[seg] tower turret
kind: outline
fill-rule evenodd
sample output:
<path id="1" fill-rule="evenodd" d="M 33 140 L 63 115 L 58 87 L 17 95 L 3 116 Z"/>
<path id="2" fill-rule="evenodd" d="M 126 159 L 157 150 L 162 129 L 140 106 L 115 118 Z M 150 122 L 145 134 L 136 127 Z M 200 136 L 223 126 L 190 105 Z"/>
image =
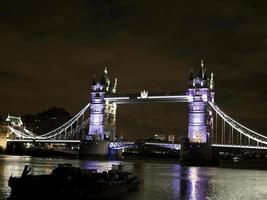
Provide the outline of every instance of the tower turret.
<path id="1" fill-rule="evenodd" d="M 210 78 L 210 82 L 209 86 L 210 90 L 214 90 L 214 75 L 212 71 Z"/>
<path id="2" fill-rule="evenodd" d="M 202 59 L 201 61 L 201 65 L 202 77 L 201 76 L 202 80 L 207 80 L 207 76 L 206 72 L 207 70 L 205 66 L 204 67 L 204 63 Z"/>
<path id="3" fill-rule="evenodd" d="M 202 81 L 204 74 L 204 64 L 202 59 L 200 65 L 198 76 Z"/>
<path id="4" fill-rule="evenodd" d="M 214 102 L 215 98 L 215 87 L 214 80 L 214 76 L 213 71 L 211 74 L 209 86 L 210 92 L 210 97 L 212 102 Z"/>
<path id="5" fill-rule="evenodd" d="M 100 82 L 104 87 L 106 92 L 109 91 L 110 85 L 110 81 L 108 75 L 107 67 L 105 67 L 104 70 L 104 72 L 101 78 Z"/>
<path id="6" fill-rule="evenodd" d="M 114 85 L 112 89 L 112 93 L 115 93 L 113 94 L 117 93 L 117 78 L 116 76 L 114 83 Z"/>
<path id="7" fill-rule="evenodd" d="M 200 82 L 200 86 L 203 87 L 207 87 L 207 78 L 208 80 L 207 75 L 206 71 L 207 72 L 206 66 L 205 68 L 204 63 L 202 59 L 201 61 L 201 67 L 200 67 L 198 75 L 196 79 L 196 81 L 198 87 Z"/>

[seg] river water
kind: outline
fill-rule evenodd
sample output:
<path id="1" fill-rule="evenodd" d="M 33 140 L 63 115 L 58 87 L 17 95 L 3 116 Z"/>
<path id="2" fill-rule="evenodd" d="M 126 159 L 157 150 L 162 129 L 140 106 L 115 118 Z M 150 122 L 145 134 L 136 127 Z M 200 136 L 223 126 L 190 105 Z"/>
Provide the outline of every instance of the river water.
<path id="1" fill-rule="evenodd" d="M 71 163 L 73 166 L 90 169 L 96 169 L 100 171 L 111 169 L 111 165 L 121 163 L 125 165 L 125 170 L 134 172 L 143 180 L 139 190 L 131 193 L 124 200 L 170 200 L 179 199 L 202 200 L 206 199 L 219 200 L 246 200 L 255 199 L 262 200 L 267 199 L 267 170 L 256 170 L 234 169 L 215 167 L 185 167 L 176 162 L 170 161 L 140 160 L 124 161 L 93 161 L 73 159 L 53 158 L 46 158 L 26 156 L 20 156 L 0 155 L 0 199 L 6 199 L 10 193 L 10 189 L 8 186 L 8 180 L 10 175 L 19 176 L 26 164 L 32 167 L 32 174 L 49 174 L 58 163 Z"/>

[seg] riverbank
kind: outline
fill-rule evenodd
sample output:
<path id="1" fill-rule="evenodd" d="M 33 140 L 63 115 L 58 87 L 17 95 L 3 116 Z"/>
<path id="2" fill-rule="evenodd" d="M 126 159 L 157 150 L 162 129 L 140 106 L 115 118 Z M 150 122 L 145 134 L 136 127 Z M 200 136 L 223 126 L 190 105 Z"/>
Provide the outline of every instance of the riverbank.
<path id="1" fill-rule="evenodd" d="M 219 167 L 225 168 L 240 169 L 250 169 L 263 170 L 267 170 L 267 159 L 265 158 L 253 158 L 251 159 L 241 159 L 240 161 L 236 162 L 232 161 L 234 160 L 229 160 L 221 159 L 220 162 Z"/>

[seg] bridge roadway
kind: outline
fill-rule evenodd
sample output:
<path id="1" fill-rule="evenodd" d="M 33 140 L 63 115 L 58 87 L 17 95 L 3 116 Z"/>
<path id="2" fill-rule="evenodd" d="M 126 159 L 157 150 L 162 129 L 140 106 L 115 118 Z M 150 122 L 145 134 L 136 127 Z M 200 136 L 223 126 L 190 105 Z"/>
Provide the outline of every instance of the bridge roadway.
<path id="1" fill-rule="evenodd" d="M 155 102 L 153 103 L 180 102 L 188 102 L 188 95 L 187 95 L 180 93 L 148 93 L 141 95 L 141 93 L 133 93 L 131 94 L 117 94 L 108 96 L 104 98 L 107 102 L 111 103 L 122 104 L 144 103 L 150 103 Z"/>
<path id="2" fill-rule="evenodd" d="M 138 142 L 110 142 L 109 147 L 115 149 L 121 149 L 134 147 L 135 145 L 146 144 L 144 145 L 158 146 L 162 147 L 176 150 L 180 150 L 181 147 L 180 144 L 176 143 L 168 143 L 150 142 L 146 142 L 142 143 Z M 24 140 L 20 139 L 7 139 L 7 142 L 11 142 L 30 143 L 62 143 L 75 144 L 79 144 L 82 142 L 79 140 L 45 140 L 35 139 L 37 140 L 27 139 Z M 222 144 L 212 144 L 212 147 L 224 148 L 235 149 L 248 149 L 263 150 L 267 150 L 267 146 L 256 146 L 242 145 Z"/>
<path id="3" fill-rule="evenodd" d="M 7 142 L 13 142 L 28 143 L 72 143 L 78 144 L 82 141 L 78 140 L 49 140 L 33 139 L 7 139 Z"/>

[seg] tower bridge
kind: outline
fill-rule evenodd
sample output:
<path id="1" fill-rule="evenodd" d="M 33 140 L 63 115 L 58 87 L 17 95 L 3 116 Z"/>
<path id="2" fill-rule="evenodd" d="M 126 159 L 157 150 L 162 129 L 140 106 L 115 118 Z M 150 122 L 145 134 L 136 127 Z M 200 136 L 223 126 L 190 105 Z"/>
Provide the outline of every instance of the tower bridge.
<path id="1" fill-rule="evenodd" d="M 120 149 L 133 147 L 134 143 L 121 141 L 116 141 L 116 112 L 119 105 L 124 104 L 153 103 L 169 103 L 171 102 L 188 104 L 188 136 L 179 144 L 156 143 L 150 144 L 180 150 L 183 157 L 189 156 L 193 153 L 206 157 L 215 148 L 236 148 L 267 149 L 267 136 L 258 133 L 239 123 L 221 110 L 215 103 L 215 90 L 214 77 L 213 73 L 208 74 L 207 70 L 202 61 L 198 75 L 191 71 L 188 82 L 188 89 L 184 92 L 167 92 L 157 93 L 144 90 L 137 93 L 125 94 L 118 93 L 117 88 L 117 77 L 112 85 L 108 75 L 107 67 L 104 72 L 99 82 L 93 75 L 90 94 L 90 103 L 86 105 L 83 109 L 67 122 L 56 129 L 42 135 L 38 135 L 24 128 L 18 128 L 10 126 L 10 131 L 7 142 L 18 141 L 24 142 L 27 141 L 51 142 L 51 141 L 67 143 L 67 141 L 84 141 L 85 147 L 82 152 L 87 152 L 99 153 L 93 149 L 104 148 L 103 154 L 111 149 Z M 88 126 L 88 133 L 84 132 Z M 91 148 L 87 148 L 88 144 Z"/>

